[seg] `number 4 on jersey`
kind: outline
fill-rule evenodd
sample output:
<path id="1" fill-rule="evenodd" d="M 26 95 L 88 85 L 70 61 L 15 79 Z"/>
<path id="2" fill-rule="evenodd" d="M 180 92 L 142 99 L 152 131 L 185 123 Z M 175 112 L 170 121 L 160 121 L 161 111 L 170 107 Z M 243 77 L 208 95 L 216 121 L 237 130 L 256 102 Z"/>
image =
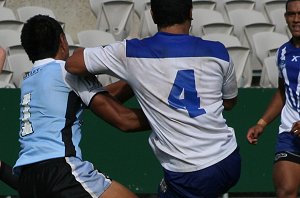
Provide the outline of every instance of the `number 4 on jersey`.
<path id="1" fill-rule="evenodd" d="M 194 71 L 192 70 L 181 70 L 177 72 L 175 80 L 172 88 L 168 98 L 169 105 L 173 108 L 178 109 L 186 109 L 188 112 L 190 117 L 196 117 L 200 115 L 204 114 L 207 112 L 202 108 L 200 108 L 200 97 L 197 96 L 197 92 L 195 84 L 195 78 Z"/>

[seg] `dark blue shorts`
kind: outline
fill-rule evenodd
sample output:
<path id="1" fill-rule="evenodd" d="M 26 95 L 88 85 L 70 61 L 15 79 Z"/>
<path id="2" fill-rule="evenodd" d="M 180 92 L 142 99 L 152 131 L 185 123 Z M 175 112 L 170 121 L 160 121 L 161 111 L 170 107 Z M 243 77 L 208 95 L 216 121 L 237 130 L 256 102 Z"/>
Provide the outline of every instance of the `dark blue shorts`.
<path id="1" fill-rule="evenodd" d="M 279 134 L 278 134 L 276 146 L 276 153 L 283 152 L 281 151 L 286 151 L 294 153 L 300 153 L 300 137 L 299 137 L 295 135 L 291 132 L 284 132 Z"/>
<path id="2" fill-rule="evenodd" d="M 182 173 L 169 171 L 164 169 L 164 177 L 159 187 L 158 193 L 160 198 L 216 198 L 221 195 L 227 192 L 232 187 L 237 183 L 240 177 L 241 169 L 241 159 L 238 147 L 233 153 L 223 160 L 214 165 L 198 171 Z"/>
<path id="3" fill-rule="evenodd" d="M 276 149 L 274 163 L 278 162 L 279 161 L 288 161 L 300 164 L 300 138 L 292 133 L 293 132 L 285 132 L 278 134 L 276 146 Z"/>

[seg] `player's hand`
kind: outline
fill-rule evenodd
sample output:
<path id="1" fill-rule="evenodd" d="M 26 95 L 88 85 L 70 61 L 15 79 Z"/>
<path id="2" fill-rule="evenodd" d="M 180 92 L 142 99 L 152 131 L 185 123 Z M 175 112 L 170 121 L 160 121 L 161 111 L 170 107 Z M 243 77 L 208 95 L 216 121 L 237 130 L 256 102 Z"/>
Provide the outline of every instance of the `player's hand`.
<path id="1" fill-rule="evenodd" d="M 250 128 L 247 133 L 247 136 L 246 136 L 249 143 L 252 144 L 256 144 L 258 143 L 258 139 L 261 134 L 263 133 L 264 127 L 262 125 L 256 124 L 256 125 Z"/>
<path id="2" fill-rule="evenodd" d="M 292 127 L 291 132 L 292 133 L 297 136 L 300 137 L 300 121 L 296 121 L 298 122 L 293 123 Z"/>

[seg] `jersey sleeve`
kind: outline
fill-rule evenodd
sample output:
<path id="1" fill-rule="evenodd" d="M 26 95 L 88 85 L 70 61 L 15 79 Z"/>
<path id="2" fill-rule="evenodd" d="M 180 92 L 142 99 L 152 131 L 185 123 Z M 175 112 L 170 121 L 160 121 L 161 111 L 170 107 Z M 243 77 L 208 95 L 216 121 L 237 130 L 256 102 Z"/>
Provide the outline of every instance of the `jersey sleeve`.
<path id="1" fill-rule="evenodd" d="M 104 47 L 98 46 L 100 47 L 90 48 L 85 48 L 84 53 L 84 61 L 87 69 L 90 73 L 95 74 L 108 74 L 117 77 L 117 78 L 126 79 L 126 45 L 126 41 L 122 41 L 124 42 L 119 42 L 108 45 Z"/>
<path id="2" fill-rule="evenodd" d="M 231 99 L 236 97 L 238 93 L 238 90 L 236 76 L 233 63 L 231 59 L 228 64 L 228 66 L 227 70 L 224 70 L 225 72 L 224 76 L 223 89 L 222 88 L 223 94 L 223 99 Z"/>
<path id="3" fill-rule="evenodd" d="M 89 105 L 92 99 L 97 93 L 102 92 L 106 92 L 106 91 L 96 77 L 97 76 L 82 77 L 73 75 L 69 73 L 67 73 L 66 76 L 66 81 L 70 87 L 81 99 L 86 106 L 90 106 Z"/>

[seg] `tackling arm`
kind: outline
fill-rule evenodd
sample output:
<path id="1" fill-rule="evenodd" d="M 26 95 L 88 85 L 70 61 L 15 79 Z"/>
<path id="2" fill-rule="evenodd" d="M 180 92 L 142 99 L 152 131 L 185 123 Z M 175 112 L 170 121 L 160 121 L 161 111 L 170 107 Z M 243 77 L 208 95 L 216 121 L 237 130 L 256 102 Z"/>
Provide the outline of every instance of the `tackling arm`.
<path id="1" fill-rule="evenodd" d="M 79 48 L 75 49 L 72 55 L 66 60 L 65 69 L 69 72 L 73 74 L 78 75 L 84 76 L 89 74 L 89 73 L 86 68 L 84 61 L 84 48 Z"/>
<path id="2" fill-rule="evenodd" d="M 128 108 L 124 106 L 115 99 L 108 93 L 103 92 L 95 95 L 90 103 L 90 109 L 98 116 L 113 126 L 118 128 L 123 131 L 127 132 L 131 132 L 149 130 L 150 128 L 149 122 L 141 109 Z"/>
<path id="3" fill-rule="evenodd" d="M 229 111 L 230 110 L 236 105 L 237 101 L 237 97 L 230 99 L 223 99 L 223 103 L 224 109 Z"/>
<path id="4" fill-rule="evenodd" d="M 128 100 L 134 96 L 134 93 L 130 86 L 124 81 L 121 80 L 114 83 L 108 85 L 104 87 L 110 94 L 111 95 L 115 98 L 122 103 L 126 102 Z"/>

